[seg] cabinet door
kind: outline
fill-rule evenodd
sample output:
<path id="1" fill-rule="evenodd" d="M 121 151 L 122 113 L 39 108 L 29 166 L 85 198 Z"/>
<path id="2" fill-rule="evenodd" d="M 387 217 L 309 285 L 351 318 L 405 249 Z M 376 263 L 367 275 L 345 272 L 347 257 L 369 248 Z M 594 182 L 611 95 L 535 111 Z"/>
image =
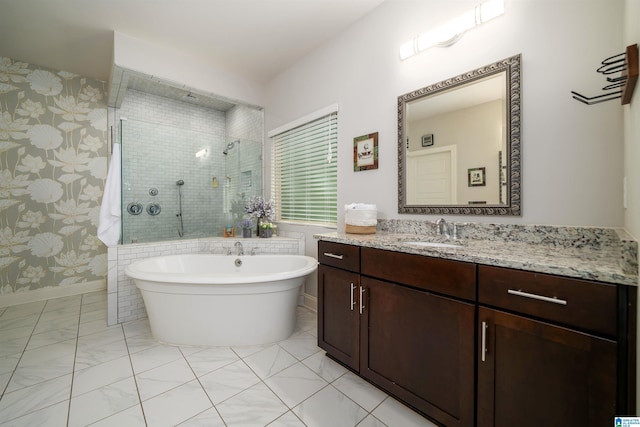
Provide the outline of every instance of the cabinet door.
<path id="1" fill-rule="evenodd" d="M 544 426 L 551 427 L 582 426 L 597 427 L 611 425 L 616 414 L 616 342 L 572 330 L 491 309 L 480 307 L 479 314 L 478 377 L 478 427 L 537 427 Z"/>
<path id="2" fill-rule="evenodd" d="M 359 367 L 359 312 L 357 303 L 359 279 L 358 274 L 326 266 L 321 264 L 318 268 L 318 345 L 334 358 L 357 371 Z"/>
<path id="3" fill-rule="evenodd" d="M 364 288 L 363 303 L 365 307 L 361 321 L 361 375 L 366 377 L 433 419 L 447 426 L 473 426 L 475 409 L 474 401 L 475 327 L 475 305 L 411 288 L 369 278 L 361 277 L 361 284 Z"/>

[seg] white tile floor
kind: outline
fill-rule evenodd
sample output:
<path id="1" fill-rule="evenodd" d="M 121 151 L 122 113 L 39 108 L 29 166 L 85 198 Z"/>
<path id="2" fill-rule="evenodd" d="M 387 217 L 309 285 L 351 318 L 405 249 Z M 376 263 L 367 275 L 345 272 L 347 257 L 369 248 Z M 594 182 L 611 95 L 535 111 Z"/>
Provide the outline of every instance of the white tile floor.
<path id="1" fill-rule="evenodd" d="M 106 327 L 106 293 L 98 292 L 0 309 L 0 426 L 176 426 L 363 426 L 429 426 L 434 425 L 328 358 L 316 344 L 316 314 L 304 308 L 298 308 L 297 330 L 289 339 L 272 345 L 253 347 L 183 347 L 163 345 L 153 339 L 146 319 L 110 327 Z"/>

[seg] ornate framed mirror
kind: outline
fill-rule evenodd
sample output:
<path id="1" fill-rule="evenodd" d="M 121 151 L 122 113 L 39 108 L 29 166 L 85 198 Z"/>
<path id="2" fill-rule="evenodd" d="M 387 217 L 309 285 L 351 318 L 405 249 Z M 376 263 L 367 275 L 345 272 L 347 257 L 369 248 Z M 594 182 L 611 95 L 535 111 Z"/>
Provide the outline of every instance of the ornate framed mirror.
<path id="1" fill-rule="evenodd" d="M 398 97 L 398 213 L 419 214 L 498 215 L 521 216 L 521 55 L 516 55 L 411 92 Z"/>

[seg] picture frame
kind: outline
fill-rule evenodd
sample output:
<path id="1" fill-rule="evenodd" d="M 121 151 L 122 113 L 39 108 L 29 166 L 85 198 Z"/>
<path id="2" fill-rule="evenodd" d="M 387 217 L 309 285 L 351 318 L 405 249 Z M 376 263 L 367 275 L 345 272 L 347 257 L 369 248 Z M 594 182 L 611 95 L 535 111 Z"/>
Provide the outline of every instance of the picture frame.
<path id="1" fill-rule="evenodd" d="M 360 136 L 354 138 L 354 172 L 373 169 L 378 169 L 378 132 Z"/>
<path id="2" fill-rule="evenodd" d="M 472 168 L 468 169 L 468 186 L 471 187 L 482 186 L 486 186 L 486 167 L 479 167 L 477 168 Z"/>
<path id="3" fill-rule="evenodd" d="M 422 147 L 429 147 L 434 145 L 434 135 L 432 134 L 424 134 L 426 135 L 422 135 L 421 139 Z"/>

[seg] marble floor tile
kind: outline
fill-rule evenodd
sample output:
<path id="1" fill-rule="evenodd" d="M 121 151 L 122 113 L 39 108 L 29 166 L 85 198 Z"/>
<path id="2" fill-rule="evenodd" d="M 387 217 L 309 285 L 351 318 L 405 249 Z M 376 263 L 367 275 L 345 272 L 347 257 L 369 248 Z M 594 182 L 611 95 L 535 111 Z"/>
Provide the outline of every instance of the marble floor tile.
<path id="1" fill-rule="evenodd" d="M 178 347 L 164 345 L 160 345 L 140 352 L 134 353 L 130 355 L 135 375 L 146 371 L 182 358 L 183 356 Z"/>
<path id="2" fill-rule="evenodd" d="M 142 410 L 141 405 L 138 404 L 108 417 L 102 419 L 90 425 L 93 427 L 145 427 L 146 424 Z"/>
<path id="3" fill-rule="evenodd" d="M 23 337 L 17 338 L 4 341 L 0 344 L 0 357 L 9 356 L 18 353 L 22 353 L 25 349 L 28 343 L 30 336 L 25 336 Z"/>
<path id="4" fill-rule="evenodd" d="M 28 350 L 24 352 L 20 361 L 7 388 L 8 393 L 13 391 L 36 384 L 71 373 L 73 370 L 76 346 L 75 339 L 53 344 L 40 348 L 32 350 Z"/>
<path id="5" fill-rule="evenodd" d="M 328 357 L 324 351 L 319 351 L 301 362 L 303 363 L 317 374 L 328 382 L 332 382 L 349 371 L 344 367 Z"/>
<path id="6" fill-rule="evenodd" d="M 326 426 L 339 427 L 353 427 L 366 417 L 368 413 L 361 407 L 331 385 L 329 385 L 318 392 L 294 408 L 293 411 L 308 427 L 322 427 Z M 331 411 L 326 409 L 331 407 Z M 396 425 L 405 427 L 401 424 Z"/>
<path id="7" fill-rule="evenodd" d="M 294 334 L 287 339 L 278 343 L 283 348 L 299 360 L 306 358 L 321 350 L 317 345 L 317 338 L 306 332 L 299 332 Z"/>
<path id="8" fill-rule="evenodd" d="M 74 340 L 77 338 L 77 328 L 75 327 L 55 330 L 32 335 L 29 341 L 26 349 L 27 351 L 65 341 Z"/>
<path id="9" fill-rule="evenodd" d="M 38 334 L 57 330 L 62 329 L 67 329 L 78 328 L 79 320 L 77 316 L 68 316 L 54 319 L 47 322 L 38 322 L 33 332 L 34 334 Z"/>
<path id="10" fill-rule="evenodd" d="M 39 315 L 33 315 L 21 317 L 9 318 L 4 319 L 4 315 L 0 319 L 0 334 L 5 333 L 9 333 L 8 330 L 16 328 L 25 327 L 29 327 L 33 328 L 38 321 Z"/>
<path id="11" fill-rule="evenodd" d="M 357 427 L 391 427 L 393 426 L 388 426 L 378 419 L 372 415 L 368 415 L 365 419 L 360 422 Z"/>
<path id="12" fill-rule="evenodd" d="M 260 378 L 241 360 L 223 367 L 198 378 L 201 384 L 214 404 L 217 404 L 260 382 Z"/>
<path id="13" fill-rule="evenodd" d="M 0 330 L 0 345 L 3 345 L 4 342 L 9 341 L 20 338 L 29 337 L 33 332 L 34 328 L 33 324 L 29 326 L 22 326 L 14 328 L 11 328 Z"/>
<path id="14" fill-rule="evenodd" d="M 289 408 L 292 408 L 318 391 L 325 387 L 328 383 L 307 367 L 301 363 L 298 363 L 264 380 L 267 385 L 278 395 Z"/>
<path id="15" fill-rule="evenodd" d="M 224 421 L 229 427 L 240 426 L 265 426 L 286 413 L 288 409 L 285 405 L 265 384 L 261 382 L 227 400 L 216 406 Z"/>
<path id="16" fill-rule="evenodd" d="M 373 411 L 372 414 L 374 416 L 385 424 L 389 426 L 418 427 L 437 427 L 435 424 L 426 419 L 396 400 L 390 397 L 389 397 Z"/>
<path id="17" fill-rule="evenodd" d="M 3 427 L 28 427 L 35 426 L 58 427 L 66 427 L 67 424 L 69 401 L 65 400 L 60 402 L 26 414 L 22 416 L 6 422 L 3 418 L 0 424 Z"/>
<path id="18" fill-rule="evenodd" d="M 76 353 L 75 368 L 76 371 L 84 369 L 93 366 L 128 355 L 128 353 L 125 341 L 124 339 L 112 342 L 107 344 L 78 346 Z"/>
<path id="19" fill-rule="evenodd" d="M 124 356 L 119 358 L 74 372 L 72 396 L 74 397 L 134 376 L 130 361 L 129 356 Z"/>
<path id="20" fill-rule="evenodd" d="M 72 398 L 69 413 L 69 427 L 84 426 L 111 416 L 122 411 L 138 404 L 139 400 L 134 379 L 130 377 Z"/>
<path id="21" fill-rule="evenodd" d="M 126 338 L 126 343 L 129 353 L 131 354 L 150 349 L 157 346 L 161 345 L 161 343 L 150 336 L 144 335 L 139 335 L 135 336 Z"/>
<path id="22" fill-rule="evenodd" d="M 225 424 L 219 414 L 214 408 L 210 408 L 193 417 L 186 420 L 178 425 L 180 427 L 225 427 Z"/>
<path id="23" fill-rule="evenodd" d="M 174 361 L 146 371 L 136 375 L 136 380 L 141 400 L 144 401 L 167 391 L 194 380 L 195 376 L 192 370 L 186 361 L 182 358 Z"/>
<path id="24" fill-rule="evenodd" d="M 45 425 L 49 427 L 100 426 L 150 427 L 179 425 L 183 427 L 249 426 L 294 427 L 310 426 L 407 427 L 434 427 L 430 422 L 352 373 L 328 357 L 317 345 L 317 321 L 315 312 L 298 306 L 296 330 L 290 338 L 274 344 L 236 347 L 172 346 L 161 343 L 153 338 L 147 318 L 110 327 L 106 326 L 106 291 L 87 294 L 0 309 L 0 425 L 22 427 Z"/>
<path id="25" fill-rule="evenodd" d="M 387 394 L 351 372 L 348 372 L 333 382 L 333 386 L 344 394 L 348 396 L 367 411 L 373 411 L 381 402 L 387 398 Z"/>
<path id="26" fill-rule="evenodd" d="M 151 338 L 152 336 L 149 322 L 147 318 L 132 321 L 122 324 L 125 335 L 127 339 L 139 335 L 144 335 Z"/>
<path id="27" fill-rule="evenodd" d="M 305 425 L 293 412 L 289 411 L 271 423 L 270 422 L 269 427 L 305 427 Z"/>
<path id="28" fill-rule="evenodd" d="M 70 396 L 72 375 L 66 375 L 12 392 L 4 394 L 0 402 L 0 419 L 4 421 L 9 421 L 30 413 L 64 401 L 68 401 Z"/>
<path id="29" fill-rule="evenodd" d="M 3 313 L 0 319 L 2 321 L 29 316 L 38 316 L 43 310 L 46 304 L 46 300 L 37 302 L 23 304 L 7 307 Z"/>
<path id="30" fill-rule="evenodd" d="M 239 360 L 239 356 L 229 348 L 223 347 L 214 347 L 205 349 L 189 354 L 186 358 L 189 364 L 197 376 L 199 377 L 227 365 L 235 362 Z"/>
<path id="31" fill-rule="evenodd" d="M 212 404 L 198 382 L 195 380 L 170 390 L 158 396 L 142 402 L 146 419 L 149 426 L 174 426 L 191 418 L 212 407 Z"/>
<path id="32" fill-rule="evenodd" d="M 261 379 L 265 379 L 298 362 L 293 356 L 277 345 L 273 345 L 243 359 L 249 366 Z"/>

